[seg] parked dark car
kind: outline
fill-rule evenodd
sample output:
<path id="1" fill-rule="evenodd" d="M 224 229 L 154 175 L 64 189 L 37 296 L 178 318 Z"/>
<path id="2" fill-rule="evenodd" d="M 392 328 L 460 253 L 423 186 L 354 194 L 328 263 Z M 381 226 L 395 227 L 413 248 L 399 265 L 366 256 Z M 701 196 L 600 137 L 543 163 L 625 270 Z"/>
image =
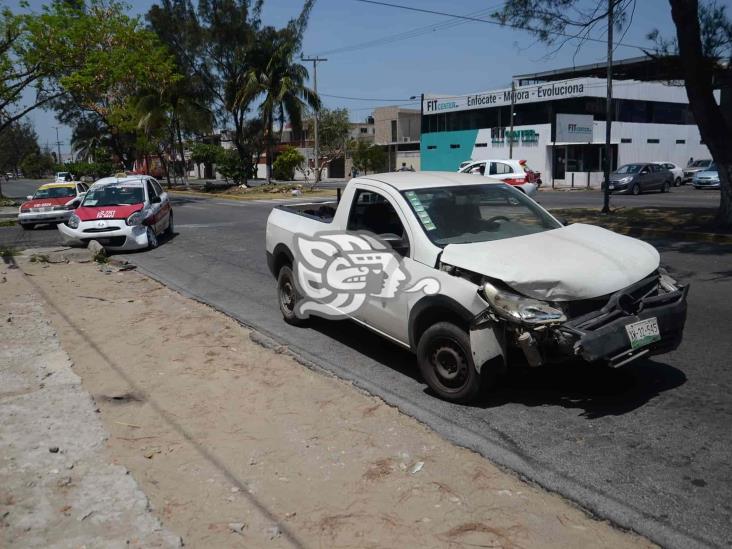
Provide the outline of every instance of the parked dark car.
<path id="1" fill-rule="evenodd" d="M 611 192 L 622 193 L 637 195 L 650 190 L 657 190 L 661 192 L 667 192 L 673 184 L 674 178 L 673 173 L 661 165 L 652 163 L 635 163 L 623 165 L 619 168 L 610 174 L 609 183 Z"/>

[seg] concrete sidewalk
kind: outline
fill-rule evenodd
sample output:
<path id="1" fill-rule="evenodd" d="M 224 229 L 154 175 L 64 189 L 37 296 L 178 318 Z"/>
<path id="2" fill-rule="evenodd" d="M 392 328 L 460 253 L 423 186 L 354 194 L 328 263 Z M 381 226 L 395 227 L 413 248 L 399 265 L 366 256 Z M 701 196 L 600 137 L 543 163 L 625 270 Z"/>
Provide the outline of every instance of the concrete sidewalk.
<path id="1" fill-rule="evenodd" d="M 148 500 L 126 468 L 115 464 L 105 448 L 107 436 L 94 402 L 83 388 L 46 314 L 41 298 L 19 269 L 12 269 L 12 264 L 0 267 L 0 380 L 0 521 L 0 547 L 180 547 L 180 538 L 164 528 L 150 510 Z"/>

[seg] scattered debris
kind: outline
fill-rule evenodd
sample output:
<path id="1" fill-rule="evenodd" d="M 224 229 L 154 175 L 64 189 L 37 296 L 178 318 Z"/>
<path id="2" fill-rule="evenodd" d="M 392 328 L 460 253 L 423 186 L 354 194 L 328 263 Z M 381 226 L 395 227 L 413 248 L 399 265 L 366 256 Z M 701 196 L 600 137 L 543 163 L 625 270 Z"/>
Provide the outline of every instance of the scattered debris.
<path id="1" fill-rule="evenodd" d="M 87 248 L 92 260 L 101 263 L 105 263 L 108 261 L 107 257 L 107 253 L 105 249 L 99 242 L 95 240 L 91 240 L 88 244 Z"/>
<path id="2" fill-rule="evenodd" d="M 57 486 L 60 487 L 66 487 L 71 485 L 72 481 L 71 477 L 67 476 L 62 478 L 57 481 Z"/>
<path id="3" fill-rule="evenodd" d="M 114 423 L 124 426 L 134 428 L 138 428 L 136 429 L 142 428 L 140 427 L 142 426 L 133 424 L 116 421 Z M 100 410 L 98 409 L 94 411 L 96 412 L 100 412 Z"/>
<path id="4" fill-rule="evenodd" d="M 153 447 L 144 452 L 144 457 L 148 459 L 152 459 L 155 454 L 160 454 L 161 452 L 160 448 L 154 447 Z"/>
<path id="5" fill-rule="evenodd" d="M 58 453 L 59 451 L 59 447 L 57 446 L 53 446 L 49 447 L 49 452 L 52 453 Z"/>
<path id="6" fill-rule="evenodd" d="M 128 392 L 117 395 L 103 395 L 99 398 L 108 402 L 118 404 L 122 403 L 135 402 L 143 402 L 144 398 L 133 392 Z"/>
<path id="7" fill-rule="evenodd" d="M 282 533 L 280 527 L 276 525 L 267 530 L 267 534 L 269 535 L 271 541 L 281 536 Z"/>
<path id="8" fill-rule="evenodd" d="M 242 534 L 244 529 L 246 528 L 246 524 L 244 523 L 230 523 L 229 522 L 228 527 L 231 531 L 235 533 Z"/>
<path id="9" fill-rule="evenodd" d="M 410 470 L 410 474 L 415 474 L 421 471 L 424 465 L 424 462 L 420 461 L 419 461 L 414 464 Z"/>

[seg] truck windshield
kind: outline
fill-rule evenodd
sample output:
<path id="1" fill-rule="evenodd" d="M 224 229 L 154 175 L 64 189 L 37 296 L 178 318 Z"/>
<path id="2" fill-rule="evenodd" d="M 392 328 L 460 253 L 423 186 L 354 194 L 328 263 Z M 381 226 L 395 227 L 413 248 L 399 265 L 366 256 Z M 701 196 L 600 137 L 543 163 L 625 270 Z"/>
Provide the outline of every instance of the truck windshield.
<path id="1" fill-rule="evenodd" d="M 499 240 L 541 232 L 561 227 L 562 226 L 540 207 L 522 193 L 506 185 L 487 184 L 483 185 L 453 186 L 411 190 L 402 192 L 424 230 L 432 242 L 441 247 L 449 244 L 481 242 Z"/>
<path id="2" fill-rule="evenodd" d="M 90 207 L 139 204 L 144 202 L 144 191 L 141 184 L 132 184 L 126 183 L 114 184 L 114 183 L 96 187 L 92 187 L 87 193 L 81 206 Z"/>

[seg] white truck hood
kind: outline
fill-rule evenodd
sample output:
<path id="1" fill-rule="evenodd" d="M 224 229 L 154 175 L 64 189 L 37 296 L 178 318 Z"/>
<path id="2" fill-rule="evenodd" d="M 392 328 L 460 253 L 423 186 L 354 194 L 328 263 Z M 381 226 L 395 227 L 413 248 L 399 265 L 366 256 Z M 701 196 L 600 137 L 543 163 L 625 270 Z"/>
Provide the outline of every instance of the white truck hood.
<path id="1" fill-rule="evenodd" d="M 444 248 L 441 258 L 442 262 L 489 277 L 501 280 L 521 294 L 538 299 L 550 301 L 567 301 L 592 298 L 609 294 L 628 286 L 653 272 L 659 265 L 660 257 L 655 248 L 644 242 L 592 225 L 574 224 L 564 227 L 535 234 L 501 240 L 466 244 L 449 244 Z"/>

